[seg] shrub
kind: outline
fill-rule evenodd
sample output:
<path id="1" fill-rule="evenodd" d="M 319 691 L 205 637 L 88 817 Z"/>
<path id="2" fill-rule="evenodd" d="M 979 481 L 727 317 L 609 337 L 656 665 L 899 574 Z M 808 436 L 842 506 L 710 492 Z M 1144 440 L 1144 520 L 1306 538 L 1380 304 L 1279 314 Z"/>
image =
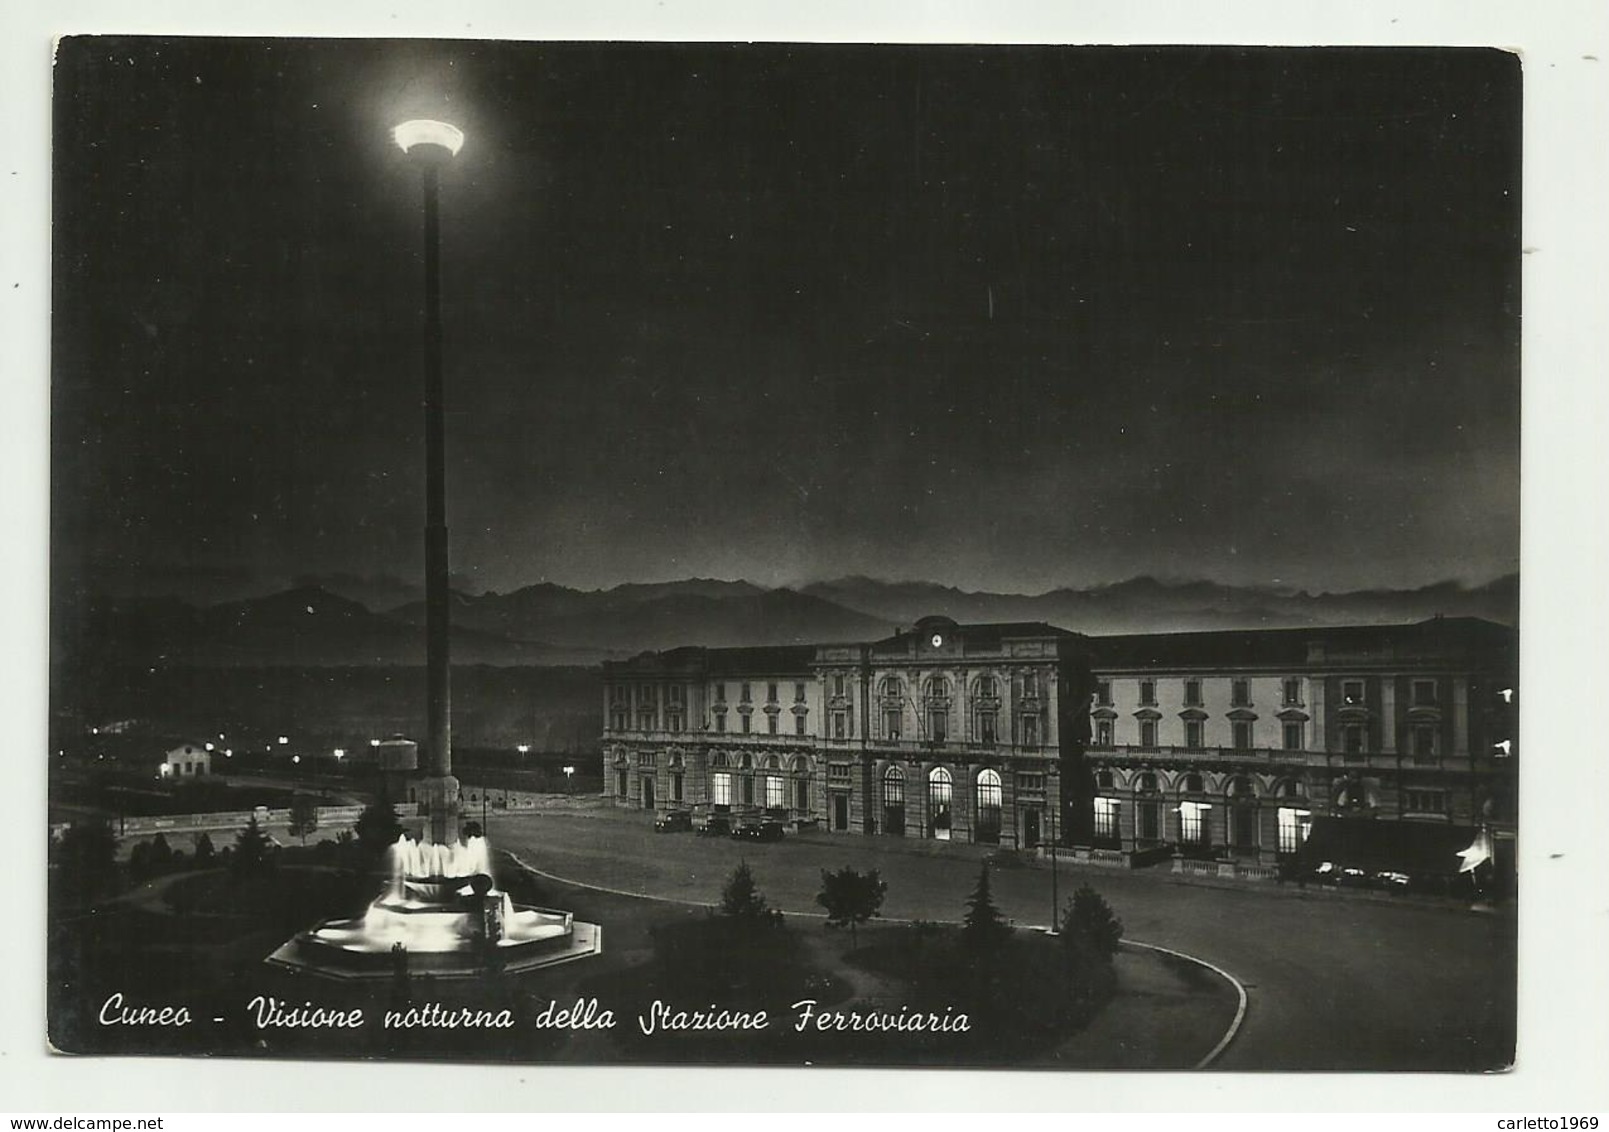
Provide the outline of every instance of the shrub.
<path id="1" fill-rule="evenodd" d="M 194 842 L 194 859 L 197 868 L 206 868 L 212 865 L 216 856 L 215 848 L 209 834 L 204 831 L 196 835 Z"/>
<path id="2" fill-rule="evenodd" d="M 1012 930 L 993 902 L 990 886 L 988 865 L 984 864 L 980 872 L 978 883 L 967 902 L 967 910 L 961 931 L 961 941 L 964 948 L 977 958 L 988 957 L 999 952 L 1012 935 Z"/>
<path id="3" fill-rule="evenodd" d="M 1109 963 L 1117 951 L 1124 929 L 1122 921 L 1116 917 L 1106 900 L 1090 886 L 1086 884 L 1079 887 L 1066 907 L 1061 926 L 1062 937 L 1065 941 L 1085 943 L 1103 961 Z"/>
<path id="4" fill-rule="evenodd" d="M 244 878 L 263 874 L 273 868 L 274 860 L 270 841 L 253 815 L 237 836 L 230 867 L 235 876 Z"/>
<path id="5" fill-rule="evenodd" d="M 746 921 L 760 921 L 770 918 L 766 898 L 759 892 L 750 867 L 742 860 L 723 887 L 720 910 L 723 915 Z"/>
<path id="6" fill-rule="evenodd" d="M 853 947 L 858 947 L 857 925 L 877 916 L 886 894 L 888 887 L 875 869 L 863 874 L 847 866 L 834 874 L 822 869 L 822 888 L 815 901 L 827 911 L 827 926 L 832 927 L 848 926 L 851 930 Z"/>

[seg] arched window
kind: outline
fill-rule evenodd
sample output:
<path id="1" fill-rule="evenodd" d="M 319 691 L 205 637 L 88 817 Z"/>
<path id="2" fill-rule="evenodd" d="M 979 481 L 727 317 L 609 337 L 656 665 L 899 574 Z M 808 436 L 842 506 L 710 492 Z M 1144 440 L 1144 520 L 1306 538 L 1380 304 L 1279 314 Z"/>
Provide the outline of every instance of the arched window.
<path id="1" fill-rule="evenodd" d="M 1146 793 L 1153 793 L 1158 790 L 1158 786 L 1156 777 L 1153 773 L 1147 772 L 1140 775 L 1136 785 L 1136 791 Z"/>
<path id="2" fill-rule="evenodd" d="M 724 752 L 718 751 L 713 754 L 711 761 L 712 767 L 719 768 L 726 768 L 729 764 L 728 755 Z"/>
<path id="3" fill-rule="evenodd" d="M 883 698 L 894 699 L 903 698 L 903 684 L 897 677 L 890 676 L 883 679 L 880 684 L 879 693 Z"/>
<path id="4" fill-rule="evenodd" d="M 884 772 L 882 777 L 883 797 L 883 831 L 893 836 L 903 836 L 905 832 L 905 782 L 903 772 L 896 766 L 891 765 Z"/>
<path id="5" fill-rule="evenodd" d="M 997 694 L 995 678 L 991 675 L 986 674 L 978 677 L 976 688 L 976 695 L 981 698 L 994 698 Z"/>
<path id="6" fill-rule="evenodd" d="M 928 700 L 947 699 L 949 695 L 949 685 L 947 680 L 941 676 L 928 677 L 924 687 L 924 695 Z"/>
<path id="7" fill-rule="evenodd" d="M 1185 793 L 1199 793 L 1203 791 L 1203 782 L 1201 776 L 1195 773 L 1190 773 L 1185 776 L 1182 788 Z"/>
<path id="8" fill-rule="evenodd" d="M 994 769 L 986 768 L 979 773 L 976 782 L 976 795 L 977 817 L 976 837 L 979 842 L 998 843 L 1001 829 L 1002 796 L 1001 777 Z"/>
<path id="9" fill-rule="evenodd" d="M 952 776 L 949 771 L 942 766 L 933 768 L 928 775 L 929 789 L 929 827 L 932 837 L 941 840 L 949 840 L 951 831 Z"/>
<path id="10" fill-rule="evenodd" d="M 927 736 L 929 742 L 936 745 L 946 742 L 949 718 L 949 684 L 944 678 L 935 676 L 928 679 L 925 685 Z"/>

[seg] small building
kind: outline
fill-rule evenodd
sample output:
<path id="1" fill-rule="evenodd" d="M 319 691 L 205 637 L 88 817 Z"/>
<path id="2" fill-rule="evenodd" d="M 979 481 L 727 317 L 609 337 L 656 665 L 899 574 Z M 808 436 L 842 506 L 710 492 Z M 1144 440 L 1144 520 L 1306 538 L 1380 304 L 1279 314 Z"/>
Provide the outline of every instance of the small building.
<path id="1" fill-rule="evenodd" d="M 182 779 L 211 774 L 211 753 L 203 744 L 185 743 L 177 746 L 167 752 L 159 769 L 159 777 L 166 779 Z"/>

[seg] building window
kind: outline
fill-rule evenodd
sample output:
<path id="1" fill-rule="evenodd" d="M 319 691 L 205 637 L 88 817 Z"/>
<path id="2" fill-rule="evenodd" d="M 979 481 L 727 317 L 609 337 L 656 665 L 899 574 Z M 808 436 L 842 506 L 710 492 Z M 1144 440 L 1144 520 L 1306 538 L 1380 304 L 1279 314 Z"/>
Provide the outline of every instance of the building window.
<path id="1" fill-rule="evenodd" d="M 679 685 L 670 685 L 667 689 L 667 702 L 672 705 L 678 705 L 682 704 L 683 700 L 684 689 Z"/>
<path id="2" fill-rule="evenodd" d="M 1246 720 L 1235 720 L 1233 724 L 1233 741 L 1235 750 L 1250 750 L 1253 746 L 1253 726 L 1251 722 Z"/>
<path id="3" fill-rule="evenodd" d="M 1118 838 L 1120 804 L 1116 799 L 1097 797 L 1094 800 L 1094 835 L 1097 839 L 1112 841 Z"/>
<path id="4" fill-rule="evenodd" d="M 996 714 L 992 711 L 981 711 L 978 715 L 978 739 L 981 745 L 992 746 L 996 743 Z"/>
<path id="5" fill-rule="evenodd" d="M 1039 746 L 1038 720 L 1037 716 L 1025 716 L 1022 720 L 1022 740 L 1025 747 L 1035 747 Z"/>
<path id="6" fill-rule="evenodd" d="M 675 772 L 672 776 L 672 801 L 680 802 L 684 800 L 684 774 Z"/>
<path id="7" fill-rule="evenodd" d="M 719 771 L 712 774 L 711 793 L 711 802 L 716 806 L 730 806 L 732 802 L 732 776 L 730 772 Z"/>
<path id="8" fill-rule="evenodd" d="M 896 709 L 889 709 L 884 711 L 884 737 L 887 741 L 896 742 L 901 738 L 901 719 L 902 713 Z"/>
<path id="9" fill-rule="evenodd" d="M 749 682 L 742 682 L 740 686 L 740 700 L 744 703 L 748 703 L 752 701 L 751 686 Z"/>
<path id="10" fill-rule="evenodd" d="M 1249 680 L 1243 679 L 1233 679 L 1232 684 L 1232 706 L 1242 707 L 1249 706 L 1251 702 Z"/>
<path id="11" fill-rule="evenodd" d="M 951 824 L 950 815 L 952 795 L 952 776 L 945 767 L 934 767 L 929 774 L 929 818 L 932 829 L 940 839 L 948 839 Z"/>
<path id="12" fill-rule="evenodd" d="M 947 723 L 948 715 L 946 710 L 942 708 L 930 708 L 928 712 L 929 739 L 932 743 L 939 744 L 947 741 Z"/>
<path id="13" fill-rule="evenodd" d="M 828 768 L 828 778 L 831 783 L 841 786 L 850 784 L 852 769 L 850 764 L 840 763 L 829 763 Z"/>
<path id="14" fill-rule="evenodd" d="M 1405 791 L 1404 813 L 1445 815 L 1447 810 L 1447 797 L 1445 791 L 1437 790 L 1420 789 Z"/>
<path id="15" fill-rule="evenodd" d="M 887 677 L 880 683 L 880 693 L 884 698 L 895 699 L 901 698 L 903 694 L 903 689 L 901 681 L 893 677 Z"/>
<path id="16" fill-rule="evenodd" d="M 806 699 L 806 685 L 802 682 L 796 682 L 794 685 L 794 703 L 804 703 Z"/>
<path id="17" fill-rule="evenodd" d="M 713 686 L 713 696 L 716 703 L 724 703 L 726 698 L 725 691 L 725 684 L 717 682 Z"/>
<path id="18" fill-rule="evenodd" d="M 1096 721 L 1095 728 L 1095 746 L 1107 748 L 1114 746 L 1113 731 L 1113 722 L 1107 718 Z"/>
<path id="19" fill-rule="evenodd" d="M 653 767 L 657 765 L 657 752 L 639 752 L 637 758 L 637 763 L 639 767 Z"/>
<path id="20" fill-rule="evenodd" d="M 1415 761 L 1434 762 L 1437 755 L 1437 726 L 1431 723 L 1418 723 L 1413 725 L 1411 734 L 1412 752 Z"/>
<path id="21" fill-rule="evenodd" d="M 628 715 L 625 711 L 611 712 L 611 729 L 617 731 L 625 731 L 628 727 Z"/>
<path id="22" fill-rule="evenodd" d="M 741 777 L 741 791 L 743 804 L 747 806 L 754 806 L 755 798 L 754 777 L 750 774 L 746 774 Z"/>
<path id="23" fill-rule="evenodd" d="M 779 721 L 777 715 L 773 714 L 768 714 L 767 718 L 768 726 L 768 733 L 772 735 L 779 735 Z"/>
<path id="24" fill-rule="evenodd" d="M 1210 810 L 1210 804 L 1186 801 L 1180 803 L 1179 809 L 1180 825 L 1180 841 L 1188 845 L 1204 845 L 1208 839 L 1208 829 L 1207 814 Z"/>
<path id="25" fill-rule="evenodd" d="M 638 724 L 639 730 L 646 731 L 650 731 L 654 729 L 655 714 L 651 708 L 639 712 Z"/>
<path id="26" fill-rule="evenodd" d="M 767 808 L 774 809 L 784 808 L 786 804 L 784 779 L 779 776 L 766 776 L 765 781 L 765 803 Z"/>
<path id="27" fill-rule="evenodd" d="M 722 733 L 726 732 L 726 716 L 724 712 L 716 712 L 714 717 L 717 732 Z"/>
<path id="28" fill-rule="evenodd" d="M 1097 681 L 1096 700 L 1097 704 L 1104 706 L 1110 706 L 1112 703 L 1112 686 L 1109 678 Z"/>
<path id="29" fill-rule="evenodd" d="M 741 732 L 748 735 L 751 731 L 751 717 L 747 714 L 740 715 L 741 725 Z"/>
<path id="30" fill-rule="evenodd" d="M 1002 799 L 1001 777 L 995 769 L 985 769 L 979 773 L 976 784 L 977 806 L 977 836 L 980 841 L 998 842 L 1001 827 Z"/>
<path id="31" fill-rule="evenodd" d="M 1141 705 L 1156 705 L 1156 682 L 1152 680 L 1140 680 L 1139 685 L 1139 701 Z"/>
<path id="32" fill-rule="evenodd" d="M 1139 728 L 1140 740 L 1139 745 L 1144 748 L 1155 748 L 1157 744 L 1157 725 L 1155 720 L 1146 719 L 1140 721 Z"/>
<path id="33" fill-rule="evenodd" d="M 1198 707 L 1202 705 L 1202 685 L 1200 679 L 1187 679 L 1184 684 L 1184 705 Z"/>
<path id="34" fill-rule="evenodd" d="M 1299 751 L 1304 749 L 1304 728 L 1302 722 L 1290 721 L 1283 724 L 1283 748 L 1288 751 Z"/>
<path id="35" fill-rule="evenodd" d="M 1185 725 L 1185 733 L 1186 747 L 1192 749 L 1200 749 L 1203 745 L 1204 730 L 1203 723 L 1199 720 L 1186 720 Z"/>
<path id="36" fill-rule="evenodd" d="M 627 686 L 618 684 L 611 686 L 611 702 L 615 704 L 619 704 L 623 705 L 629 703 L 629 699 Z"/>
<path id="37" fill-rule="evenodd" d="M 1020 792 L 1031 793 L 1043 793 L 1045 786 L 1045 775 L 1037 773 L 1022 773 L 1017 776 L 1018 788 Z"/>
<path id="38" fill-rule="evenodd" d="M 1437 703 L 1437 685 L 1435 680 L 1414 680 L 1412 684 L 1412 705 L 1416 707 L 1434 707 Z"/>
<path id="39" fill-rule="evenodd" d="M 667 727 L 670 732 L 681 732 L 683 729 L 683 717 L 678 713 L 672 713 L 667 716 Z"/>
<path id="40" fill-rule="evenodd" d="M 1298 678 L 1285 678 L 1282 683 L 1282 698 L 1284 706 L 1300 706 L 1302 702 L 1302 681 Z"/>
<path id="41" fill-rule="evenodd" d="M 990 675 L 979 676 L 976 689 L 979 698 L 994 698 L 996 694 L 996 687 L 994 677 Z"/>
<path id="42" fill-rule="evenodd" d="M 1342 700 L 1344 705 L 1361 705 L 1365 703 L 1365 683 L 1361 680 L 1347 680 L 1342 682 Z"/>
<path id="43" fill-rule="evenodd" d="M 624 799 L 627 795 L 627 772 L 623 769 L 616 772 L 616 787 L 615 791 L 617 798 Z"/>
<path id="44" fill-rule="evenodd" d="M 841 697 L 845 695 L 845 677 L 841 674 L 836 674 L 833 679 L 833 695 Z"/>
<path id="45" fill-rule="evenodd" d="M 885 805 L 904 805 L 904 775 L 897 767 L 889 766 L 883 774 L 883 788 Z"/>
<path id="46" fill-rule="evenodd" d="M 799 713 L 794 715 L 795 723 L 795 734 L 798 736 L 807 736 L 807 716 L 803 713 Z"/>
<path id="47" fill-rule="evenodd" d="M 1022 693 L 1024 698 L 1029 699 L 1033 699 L 1037 698 L 1038 692 L 1038 685 L 1034 674 L 1030 672 L 1023 674 L 1022 681 Z"/>
<path id="48" fill-rule="evenodd" d="M 1362 723 L 1350 723 L 1343 726 L 1343 746 L 1344 754 L 1349 757 L 1361 756 L 1367 753 L 1367 746 L 1366 729 Z"/>
<path id="49" fill-rule="evenodd" d="M 1293 854 L 1299 851 L 1311 830 L 1311 812 L 1304 809 L 1282 807 L 1277 810 L 1277 851 L 1281 854 Z"/>
<path id="50" fill-rule="evenodd" d="M 842 712 L 833 712 L 833 737 L 837 740 L 843 740 L 846 736 L 846 713 Z"/>

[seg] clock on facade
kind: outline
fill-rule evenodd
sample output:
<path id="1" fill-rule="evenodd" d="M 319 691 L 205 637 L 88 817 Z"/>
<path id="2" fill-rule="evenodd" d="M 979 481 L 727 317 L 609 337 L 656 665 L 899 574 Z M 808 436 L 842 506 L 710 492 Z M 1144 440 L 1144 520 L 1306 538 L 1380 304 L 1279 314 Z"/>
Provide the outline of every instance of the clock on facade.
<path id="1" fill-rule="evenodd" d="M 942 647 L 944 640 L 942 633 L 934 633 L 931 638 L 931 645 L 936 648 Z"/>

